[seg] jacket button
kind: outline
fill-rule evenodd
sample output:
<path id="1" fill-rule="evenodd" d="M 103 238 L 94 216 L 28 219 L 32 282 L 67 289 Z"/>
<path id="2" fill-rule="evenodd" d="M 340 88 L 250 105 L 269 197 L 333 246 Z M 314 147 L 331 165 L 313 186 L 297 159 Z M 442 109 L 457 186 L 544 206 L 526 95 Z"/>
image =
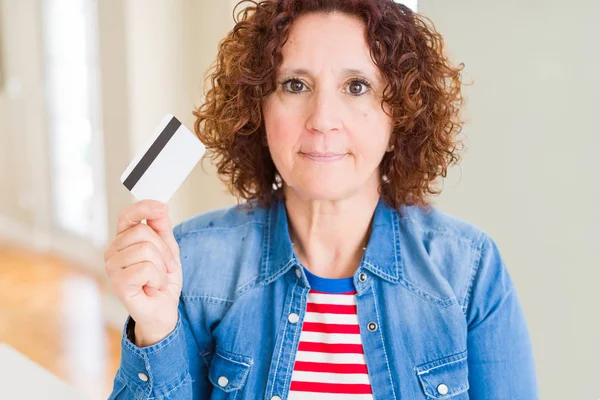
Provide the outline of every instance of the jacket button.
<path id="1" fill-rule="evenodd" d="M 447 394 L 449 390 L 447 386 L 448 385 L 446 385 L 442 383 L 437 386 L 437 390 L 439 394 L 444 395 L 446 395 Z"/>
<path id="2" fill-rule="evenodd" d="M 272 396 L 271 399 L 272 400 L 281 400 L 281 398 L 279 396 L 275 395 L 276 396 Z"/>
<path id="3" fill-rule="evenodd" d="M 293 324 L 296 324 L 299 320 L 299 318 L 298 314 L 294 313 L 290 313 L 288 317 L 288 321 Z"/>
<path id="4" fill-rule="evenodd" d="M 373 332 L 377 330 L 377 324 L 375 322 L 372 322 L 368 323 L 367 327 L 370 332 Z"/>
<path id="5" fill-rule="evenodd" d="M 228 378 L 224 376 L 222 376 L 218 378 L 218 382 L 217 382 L 220 387 L 226 387 L 228 384 Z"/>
<path id="6" fill-rule="evenodd" d="M 367 277 L 365 273 L 360 273 L 359 276 L 359 281 L 361 282 L 365 282 L 367 279 Z"/>
<path id="7" fill-rule="evenodd" d="M 298 278 L 301 278 L 302 276 L 302 274 L 299 268 L 296 269 L 296 274 Z"/>
<path id="8" fill-rule="evenodd" d="M 145 373 L 141 372 L 139 374 L 138 372 L 138 377 L 141 381 L 146 382 L 148 381 L 148 377 Z"/>

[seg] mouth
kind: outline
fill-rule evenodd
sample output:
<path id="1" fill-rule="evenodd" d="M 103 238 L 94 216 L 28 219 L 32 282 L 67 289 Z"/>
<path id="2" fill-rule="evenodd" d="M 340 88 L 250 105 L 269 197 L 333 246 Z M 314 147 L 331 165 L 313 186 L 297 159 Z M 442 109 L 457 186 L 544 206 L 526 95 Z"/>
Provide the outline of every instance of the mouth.
<path id="1" fill-rule="evenodd" d="M 348 153 L 344 153 L 322 152 L 300 152 L 301 155 L 313 161 L 323 163 L 339 161 L 348 155 Z"/>

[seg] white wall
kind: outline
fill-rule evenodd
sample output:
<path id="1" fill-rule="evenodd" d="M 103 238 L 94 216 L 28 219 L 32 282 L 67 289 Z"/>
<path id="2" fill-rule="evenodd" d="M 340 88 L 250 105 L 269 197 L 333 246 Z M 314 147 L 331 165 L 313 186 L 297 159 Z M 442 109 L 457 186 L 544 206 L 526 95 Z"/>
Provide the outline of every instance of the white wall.
<path id="1" fill-rule="evenodd" d="M 39 200 L 48 196 L 45 173 L 48 165 L 45 161 L 46 151 L 43 118 L 44 110 L 42 55 L 39 7 L 34 0 L 12 1 L 0 1 L 0 48 L 3 54 L 0 60 L 2 64 L 2 84 L 0 92 L 0 231 L 5 223 L 2 217 L 8 215 L 13 216 L 28 227 L 35 225 L 47 226 L 48 204 Z"/>
<path id="2" fill-rule="evenodd" d="M 151 2 L 139 0 L 130 0 L 125 10 L 127 28 L 129 108 L 131 149 L 136 153 L 165 113 L 173 113 L 192 130 L 194 119 L 191 111 L 201 102 L 202 85 L 205 71 L 216 56 L 217 42 L 233 25 L 227 3 L 210 1 L 177 1 L 163 0 Z M 197 213 L 216 207 L 234 203 L 234 199 L 228 195 L 216 177 L 210 164 L 205 162 L 207 174 L 198 166 L 170 201 L 172 221 L 177 222 Z"/>
<path id="3" fill-rule="evenodd" d="M 432 19 L 445 38 L 452 59 L 466 64 L 465 81 L 475 80 L 474 85 L 465 88 L 467 103 L 465 110 L 469 123 L 464 127 L 468 148 L 461 168 L 454 168 L 445 183 L 443 194 L 437 203 L 440 208 L 477 224 L 489 232 L 499 245 L 518 291 L 532 336 L 541 391 L 541 399 L 600 399 L 600 321 L 598 317 L 600 269 L 597 250 L 600 237 L 600 188 L 597 167 L 600 138 L 597 117 L 600 104 L 600 54 L 597 50 L 600 36 L 600 2 L 592 0 L 562 1 L 518 1 L 420 0 L 419 10 Z"/>
<path id="4" fill-rule="evenodd" d="M 230 4 L 226 2 L 178 0 L 160 0 L 152 1 L 130 0 L 125 2 L 98 2 L 98 35 L 103 139 L 106 153 L 104 174 L 107 196 L 108 220 L 108 241 L 113 239 L 119 210 L 134 200 L 120 182 L 120 175 L 165 113 L 173 113 L 189 127 L 193 126 L 192 110 L 200 103 L 204 72 L 215 57 L 218 40 L 233 26 Z M 44 97 L 43 32 L 41 25 L 41 4 L 36 0 L 0 0 L 0 34 L 4 85 L 0 89 L 0 238 L 6 237 L 38 250 L 57 250 L 99 274 L 103 273 L 102 248 L 96 248 L 56 228 L 52 223 L 50 204 L 49 158 Z M 213 167 L 207 161 L 204 168 L 196 168 L 169 203 L 173 223 L 205 210 L 235 203 L 215 175 Z"/>

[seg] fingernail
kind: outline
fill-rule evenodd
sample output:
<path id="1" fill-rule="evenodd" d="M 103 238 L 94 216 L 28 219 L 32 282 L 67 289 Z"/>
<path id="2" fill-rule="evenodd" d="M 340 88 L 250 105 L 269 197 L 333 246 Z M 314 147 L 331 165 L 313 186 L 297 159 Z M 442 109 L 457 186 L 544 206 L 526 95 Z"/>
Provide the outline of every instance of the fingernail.
<path id="1" fill-rule="evenodd" d="M 179 269 L 179 265 L 177 261 L 173 260 L 171 260 L 170 263 L 171 268 L 173 271 L 177 269 L 178 267 Z"/>

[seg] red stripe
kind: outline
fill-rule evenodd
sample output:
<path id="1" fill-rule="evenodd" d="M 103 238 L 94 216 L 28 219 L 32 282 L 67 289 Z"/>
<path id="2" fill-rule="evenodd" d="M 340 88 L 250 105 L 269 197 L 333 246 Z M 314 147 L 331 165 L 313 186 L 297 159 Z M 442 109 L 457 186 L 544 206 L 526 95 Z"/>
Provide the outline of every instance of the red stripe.
<path id="1" fill-rule="evenodd" d="M 314 303 L 308 302 L 306 311 L 309 312 L 323 313 L 338 314 L 357 314 L 357 305 L 344 305 L 328 304 L 324 304 Z"/>
<path id="2" fill-rule="evenodd" d="M 300 342 L 298 350 L 303 351 L 311 352 L 332 353 L 345 353 L 364 354 L 363 348 L 361 344 L 333 344 L 314 342 Z"/>
<path id="3" fill-rule="evenodd" d="M 319 372 L 338 373 L 367 374 L 368 372 L 366 364 L 348 364 L 326 363 L 314 362 L 296 361 L 294 366 L 294 370 L 301 371 L 315 372 Z"/>
<path id="4" fill-rule="evenodd" d="M 330 333 L 353 334 L 359 334 L 360 330 L 359 325 L 339 324 L 332 324 L 312 322 L 304 322 L 302 328 L 303 331 L 313 332 Z"/>
<path id="5" fill-rule="evenodd" d="M 319 291 L 312 289 L 310 289 L 309 293 L 319 294 L 334 295 L 354 295 L 358 292 L 354 291 L 356 290 L 352 291 L 336 293 L 327 292 Z"/>
<path id="6" fill-rule="evenodd" d="M 324 383 L 303 382 L 293 381 L 290 390 L 295 391 L 330 393 L 359 394 L 372 394 L 372 390 L 370 384 L 346 384 Z"/>

